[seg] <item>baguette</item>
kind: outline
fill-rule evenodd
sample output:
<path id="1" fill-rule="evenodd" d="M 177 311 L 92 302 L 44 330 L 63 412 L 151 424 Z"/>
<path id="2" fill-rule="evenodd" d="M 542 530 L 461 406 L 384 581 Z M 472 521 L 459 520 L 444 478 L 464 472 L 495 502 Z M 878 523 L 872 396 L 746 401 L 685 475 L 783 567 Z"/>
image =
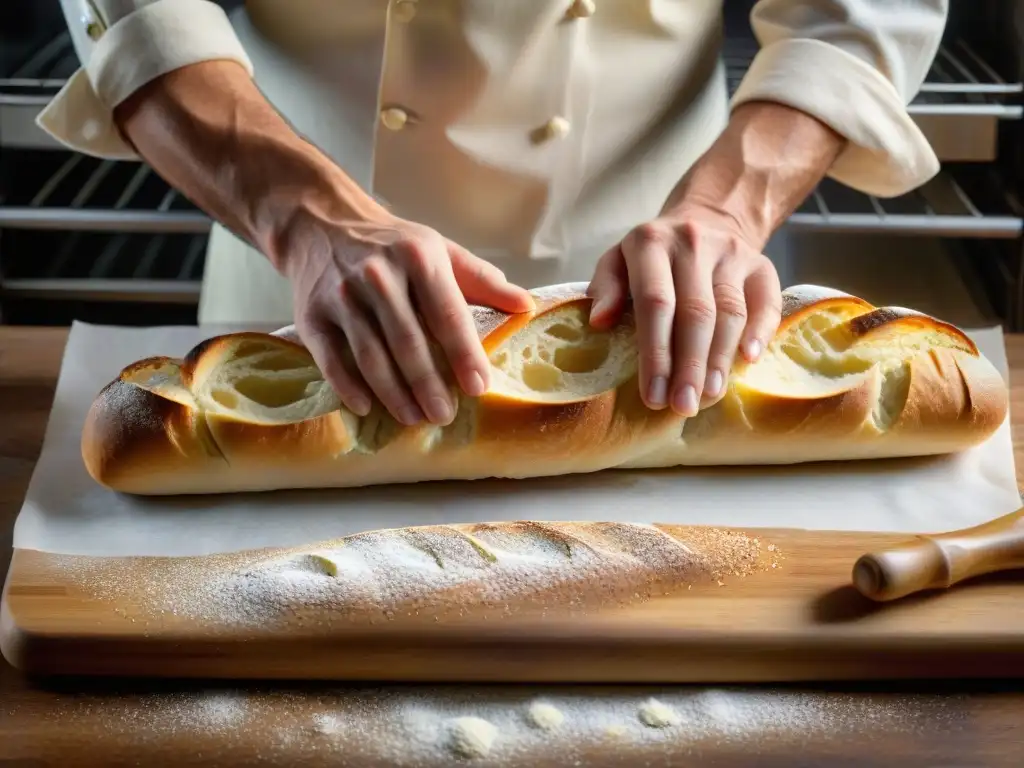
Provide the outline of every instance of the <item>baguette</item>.
<path id="1" fill-rule="evenodd" d="M 617 602 L 631 602 L 704 584 L 716 586 L 762 572 L 779 572 L 787 556 L 773 541 L 738 530 L 709 527 L 634 523 L 512 521 L 508 522 L 421 526 L 373 530 L 301 547 L 248 550 L 204 556 L 155 558 L 77 558 L 68 572 L 95 597 L 122 604 L 143 570 L 151 587 L 132 599 L 146 601 L 145 609 L 211 622 L 255 625 L 263 629 L 303 622 L 303 616 L 330 617 L 331 624 L 360 623 L 384 615 L 400 615 L 404 624 L 419 614 L 430 625 L 451 609 L 458 615 L 527 613 L 533 610 L 586 610 Z"/>
<path id="2" fill-rule="evenodd" d="M 457 414 L 451 425 L 402 427 L 378 404 L 362 419 L 344 409 L 293 332 L 228 334 L 203 341 L 182 359 L 154 357 L 132 364 L 98 394 L 88 413 L 82 437 L 82 455 L 93 479 L 115 490 L 137 494 L 190 494 L 320 487 L 345 487 L 438 480 L 535 477 L 623 468 L 636 469 L 696 465 L 772 464 L 917 456 L 955 452 L 985 441 L 1006 418 L 1009 392 L 1000 374 L 961 330 L 934 318 L 901 307 L 876 308 L 857 297 L 815 286 L 798 286 L 783 292 L 783 318 L 777 334 L 756 363 L 736 362 L 723 399 L 690 419 L 644 406 L 639 393 L 635 325 L 629 312 L 611 332 L 589 328 L 586 283 L 535 289 L 536 310 L 516 316 L 474 307 L 477 328 L 493 368 L 491 389 L 480 398 L 468 398 L 455 391 Z"/>

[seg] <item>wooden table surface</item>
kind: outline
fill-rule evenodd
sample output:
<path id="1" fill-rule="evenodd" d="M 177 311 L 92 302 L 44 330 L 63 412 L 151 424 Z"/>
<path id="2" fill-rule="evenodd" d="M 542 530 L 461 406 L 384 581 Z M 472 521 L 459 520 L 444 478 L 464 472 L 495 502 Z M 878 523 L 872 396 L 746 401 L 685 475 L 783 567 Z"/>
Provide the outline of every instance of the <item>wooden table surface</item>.
<path id="1" fill-rule="evenodd" d="M 65 681 L 58 686 L 29 682 L 0 659 L 0 765 L 354 765 L 588 765 L 631 766 L 720 765 L 801 766 L 833 761 L 842 766 L 893 765 L 963 766 L 1020 764 L 1024 734 L 1024 685 L 1016 683 L 879 684 L 715 689 L 665 686 L 659 688 L 338 686 L 301 684 L 226 688 L 194 683 Z M 66 335 L 61 329 L 0 328 L 0 572 L 7 573 L 13 525 L 40 449 Z M 1014 449 L 1019 474 L 1024 466 L 1024 335 L 1006 337 L 1010 367 Z M 484 717 L 498 728 L 489 756 L 455 760 L 450 740 L 461 717 Z M 683 726 L 663 731 L 638 725 L 637 713 L 653 697 L 683 718 Z M 523 726 L 524 716 L 538 700 L 553 704 L 566 718 L 555 732 Z"/>

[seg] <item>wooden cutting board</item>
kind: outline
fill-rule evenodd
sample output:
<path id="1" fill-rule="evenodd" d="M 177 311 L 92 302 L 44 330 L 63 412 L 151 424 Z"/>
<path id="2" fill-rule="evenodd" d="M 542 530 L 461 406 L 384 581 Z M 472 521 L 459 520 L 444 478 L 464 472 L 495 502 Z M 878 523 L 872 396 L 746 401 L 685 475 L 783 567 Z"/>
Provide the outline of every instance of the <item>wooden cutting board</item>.
<path id="1" fill-rule="evenodd" d="M 347 619 L 334 609 L 291 599 L 285 587 L 272 620 L 256 611 L 238 579 L 224 609 L 203 602 L 213 582 L 284 553 L 275 550 L 190 558 L 98 558 L 65 556 L 31 550 L 15 550 L 3 598 L 0 645 L 7 660 L 25 672 L 42 675 L 106 675 L 227 678 L 288 678 L 411 681 L 719 683 L 891 678 L 1018 677 L 1024 674 L 1024 577 L 1014 573 L 971 580 L 951 590 L 921 594 L 890 603 L 870 603 L 851 587 L 851 568 L 860 555 L 905 543 L 907 535 L 749 528 L 743 532 L 693 529 L 754 538 L 760 551 L 757 567 L 695 583 L 666 585 L 590 606 L 585 599 L 601 585 L 582 582 L 570 597 L 539 594 L 515 610 L 463 600 L 459 609 L 434 609 L 420 600 L 382 611 L 364 603 L 359 619 Z"/>

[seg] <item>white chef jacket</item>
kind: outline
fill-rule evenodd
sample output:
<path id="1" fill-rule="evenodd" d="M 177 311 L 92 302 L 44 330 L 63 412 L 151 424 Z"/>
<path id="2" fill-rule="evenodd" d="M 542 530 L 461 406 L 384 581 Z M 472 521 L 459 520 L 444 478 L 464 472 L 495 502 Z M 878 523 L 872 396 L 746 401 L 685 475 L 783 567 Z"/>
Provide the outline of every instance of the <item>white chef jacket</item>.
<path id="1" fill-rule="evenodd" d="M 70 148 L 100 157 L 135 158 L 112 122 L 112 109 L 145 83 L 175 68 L 206 60 L 231 59 L 246 67 L 269 100 L 293 126 L 398 215 L 426 224 L 500 266 L 511 280 L 526 287 L 589 278 L 598 257 L 634 226 L 656 215 L 672 187 L 721 132 L 728 119 L 727 89 L 719 52 L 722 0 L 250 0 L 230 17 L 208 0 L 61 0 L 82 67 L 39 116 L 39 125 Z M 817 117 L 849 140 L 829 172 L 834 179 L 867 193 L 892 197 L 920 185 L 938 172 L 938 159 L 906 110 L 935 56 L 945 23 L 948 0 L 759 0 L 750 21 L 761 48 L 733 99 L 733 106 L 758 99 L 784 103 Z M 200 309 L 201 322 L 291 321 L 290 289 L 264 259 L 220 227 L 213 228 Z"/>

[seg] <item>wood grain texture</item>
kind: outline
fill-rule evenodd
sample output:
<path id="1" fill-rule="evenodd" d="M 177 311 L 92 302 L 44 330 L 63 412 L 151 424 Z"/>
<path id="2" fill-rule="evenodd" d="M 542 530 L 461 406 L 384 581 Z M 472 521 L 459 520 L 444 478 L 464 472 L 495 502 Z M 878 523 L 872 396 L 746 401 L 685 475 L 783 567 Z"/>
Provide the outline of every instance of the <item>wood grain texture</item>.
<path id="1" fill-rule="evenodd" d="M 578 717 L 598 717 L 621 703 L 623 712 L 654 695 L 678 707 L 690 696 L 709 705 L 689 713 L 686 733 L 655 739 L 608 739 L 611 729 L 595 734 L 566 734 L 512 754 L 503 746 L 478 765 L 525 766 L 563 765 L 575 759 L 606 766 L 745 765 L 779 766 L 818 765 L 830 761 L 849 766 L 916 765 L 1017 766 L 1024 729 L 1024 689 L 1018 681 L 936 681 L 772 687 L 717 688 L 658 686 L 599 688 L 591 686 L 360 686 L 231 683 L 229 689 L 208 681 L 134 680 L 69 679 L 50 683 L 29 680 L 0 660 L 0 763 L 39 766 L 196 765 L 399 765 L 394 754 L 367 733 L 384 733 L 397 752 L 407 748 L 409 712 L 482 713 L 518 717 L 531 700 L 571 701 Z M 0 329 L 0 410 L 5 428 L 0 435 L 0 570 L 6 571 L 12 527 L 41 444 L 67 331 L 5 328 Z M 1006 343 L 1011 366 L 1011 410 L 1017 467 L 1024 467 L 1024 336 L 1009 336 Z M 451 766 L 450 754 L 422 754 L 410 748 L 408 765 Z"/>
<path id="2" fill-rule="evenodd" d="M 213 582 L 227 573 L 245 573 L 245 565 L 232 566 L 233 557 L 133 558 L 127 570 L 121 558 L 76 558 L 16 549 L 2 613 L 3 654 L 19 668 L 35 674 L 421 681 L 616 683 L 659 682 L 735 682 L 910 677 L 1010 677 L 1024 674 L 1024 581 L 1016 574 L 885 608 L 862 597 L 850 584 L 851 567 L 860 553 L 899 545 L 906 535 L 762 529 L 744 531 L 780 556 L 767 569 L 673 592 L 567 613 L 586 597 L 588 582 L 536 598 L 536 605 L 513 611 L 492 610 L 475 599 L 477 591 L 459 592 L 458 611 L 440 614 L 421 600 L 358 620 L 301 602 L 283 604 L 277 614 L 242 623 L 236 616 L 254 610 L 249 596 L 219 605 L 220 615 L 192 617 L 198 582 Z M 171 603 L 152 602 L 145 593 L 152 585 L 173 598 Z M 76 584 L 72 574 L 84 571 L 90 575 Z M 94 583 L 107 585 L 105 593 L 96 593 Z"/>

